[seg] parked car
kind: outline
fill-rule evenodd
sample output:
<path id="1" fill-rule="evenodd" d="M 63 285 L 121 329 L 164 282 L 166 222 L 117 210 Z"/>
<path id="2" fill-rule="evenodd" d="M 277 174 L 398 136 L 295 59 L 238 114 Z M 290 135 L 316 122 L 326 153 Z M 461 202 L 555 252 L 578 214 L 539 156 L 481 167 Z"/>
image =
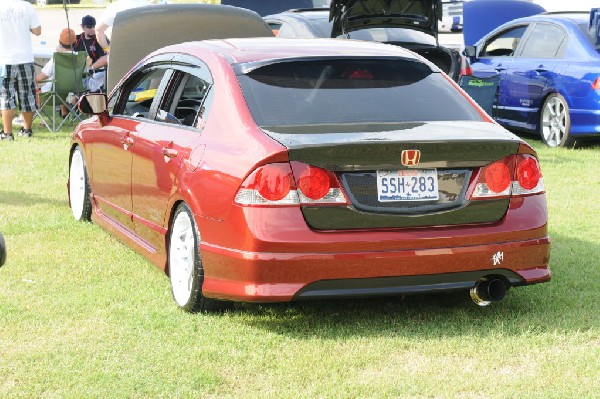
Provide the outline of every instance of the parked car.
<path id="1" fill-rule="evenodd" d="M 439 69 L 406 49 L 372 42 L 329 39 L 243 38 L 189 42 L 164 47 L 143 58 L 117 85 L 109 97 L 100 93 L 84 95 L 79 104 L 81 111 L 95 116 L 77 125 L 70 145 L 68 194 L 75 220 L 93 220 L 168 273 L 175 303 L 187 311 L 213 310 L 226 301 L 273 302 L 323 298 L 413 294 L 431 292 L 468 291 L 480 306 L 503 298 L 508 288 L 538 283 L 550 280 L 546 201 L 542 176 L 536 153 L 528 144 L 494 122 Z M 231 20 L 241 12 L 249 29 L 264 24 L 259 17 L 251 27 L 251 12 L 230 7 L 203 5 L 205 10 L 193 18 L 201 26 L 204 18 L 220 20 L 221 35 L 231 21 L 239 30 L 242 19 Z M 130 30 L 128 39 L 141 46 L 143 31 Z M 174 15 L 181 15 L 180 7 L 173 7 Z"/>
<path id="2" fill-rule="evenodd" d="M 387 3 L 385 7 L 376 7 L 380 2 L 376 0 L 367 0 L 360 2 L 353 0 L 332 0 L 330 11 L 316 10 L 292 10 L 264 17 L 279 38 L 315 38 L 334 37 L 373 41 L 402 46 L 415 52 L 432 62 L 456 81 L 463 75 L 471 74 L 467 59 L 459 51 L 441 46 L 437 39 L 437 18 L 434 6 L 435 1 L 415 2 L 404 0 L 393 0 Z M 401 13 L 396 11 L 402 9 Z"/>
<path id="3" fill-rule="evenodd" d="M 588 28 L 590 20 L 589 13 L 559 13 L 538 15 L 517 19 L 502 25 L 488 34 L 473 46 L 466 47 L 465 51 L 469 56 L 474 75 L 484 77 L 499 73 L 501 81 L 494 109 L 494 118 L 505 127 L 539 133 L 543 141 L 549 146 L 570 146 L 585 136 L 597 136 L 600 132 L 600 57 L 596 41 Z"/>

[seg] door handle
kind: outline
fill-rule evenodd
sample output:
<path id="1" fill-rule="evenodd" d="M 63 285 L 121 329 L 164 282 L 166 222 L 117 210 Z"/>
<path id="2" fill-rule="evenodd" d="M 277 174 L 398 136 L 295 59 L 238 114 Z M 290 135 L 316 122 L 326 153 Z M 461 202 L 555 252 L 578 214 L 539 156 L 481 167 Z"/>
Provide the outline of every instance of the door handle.
<path id="1" fill-rule="evenodd" d="M 174 158 L 178 156 L 178 152 L 176 149 L 163 147 L 161 152 L 162 152 L 163 155 L 168 158 Z"/>
<path id="2" fill-rule="evenodd" d="M 535 70 L 535 72 L 539 73 L 548 72 L 549 70 L 542 65 L 538 66 Z"/>

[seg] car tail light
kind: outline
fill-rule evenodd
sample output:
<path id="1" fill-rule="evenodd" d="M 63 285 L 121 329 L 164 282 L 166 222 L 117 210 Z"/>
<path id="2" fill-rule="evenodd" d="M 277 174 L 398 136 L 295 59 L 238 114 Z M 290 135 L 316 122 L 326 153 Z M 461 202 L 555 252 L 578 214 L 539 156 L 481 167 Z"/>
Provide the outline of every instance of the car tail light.
<path id="1" fill-rule="evenodd" d="M 600 77 L 597 77 L 592 84 L 592 88 L 593 90 L 597 90 L 600 89 Z"/>
<path id="2" fill-rule="evenodd" d="M 297 162 L 290 163 L 275 163 L 262 166 L 253 171 L 245 180 L 236 194 L 235 202 L 241 205 L 252 206 L 290 206 L 306 204 L 317 205 L 348 204 L 347 199 L 340 185 L 339 180 L 335 174 L 320 168 Z"/>
<path id="3" fill-rule="evenodd" d="M 269 201 L 279 201 L 286 197 L 290 192 L 292 181 L 292 177 L 288 170 L 284 168 L 270 165 L 262 168 L 257 171 L 254 182 L 258 194 Z"/>
<path id="4" fill-rule="evenodd" d="M 544 189 L 543 180 L 540 167 L 536 158 L 530 154 L 520 154 L 509 156 L 485 166 L 480 169 L 476 176 L 476 182 L 470 198 L 475 199 L 497 198 L 513 196 L 521 196 L 544 193 Z"/>
<path id="5" fill-rule="evenodd" d="M 298 180 L 298 187 L 305 196 L 313 200 L 317 200 L 322 198 L 329 193 L 331 186 L 330 177 L 324 170 L 310 166 L 303 171 Z"/>
<path id="6" fill-rule="evenodd" d="M 235 202 L 244 205 L 293 205 L 299 202 L 291 169 L 289 163 L 274 163 L 259 167 L 248 176 L 238 191 L 235 198 Z"/>
<path id="7" fill-rule="evenodd" d="M 536 187 L 540 179 L 541 175 L 539 167 L 536 160 L 532 157 L 528 157 L 521 160 L 517 165 L 517 181 L 520 185 L 522 187 L 527 190 L 531 190 Z"/>

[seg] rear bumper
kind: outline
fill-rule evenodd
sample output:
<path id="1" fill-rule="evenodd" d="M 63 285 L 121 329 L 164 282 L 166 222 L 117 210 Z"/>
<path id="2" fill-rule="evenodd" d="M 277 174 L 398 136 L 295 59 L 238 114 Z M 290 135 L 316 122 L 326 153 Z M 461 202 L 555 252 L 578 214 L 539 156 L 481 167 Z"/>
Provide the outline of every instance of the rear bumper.
<path id="1" fill-rule="evenodd" d="M 232 250 L 203 243 L 201 249 L 205 271 L 203 292 L 207 297 L 250 302 L 276 302 L 300 299 L 408 294 L 431 292 L 452 291 L 471 288 L 479 278 L 487 276 L 500 276 L 511 286 L 529 285 L 550 280 L 548 264 L 550 253 L 550 237 L 538 239 L 492 244 L 447 248 L 433 248 L 418 250 L 381 251 L 330 253 L 261 253 Z"/>

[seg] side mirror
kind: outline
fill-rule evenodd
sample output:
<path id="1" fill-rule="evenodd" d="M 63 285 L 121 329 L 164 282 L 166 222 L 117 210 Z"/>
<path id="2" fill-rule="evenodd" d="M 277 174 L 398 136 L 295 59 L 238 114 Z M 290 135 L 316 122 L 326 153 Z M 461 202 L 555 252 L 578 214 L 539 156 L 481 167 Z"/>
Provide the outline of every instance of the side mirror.
<path id="1" fill-rule="evenodd" d="M 472 58 L 476 56 L 477 52 L 476 47 L 473 45 L 468 45 L 470 46 L 465 46 L 463 53 L 466 56 L 470 58 Z"/>
<path id="2" fill-rule="evenodd" d="M 88 93 L 83 96 L 80 100 L 78 106 L 80 111 L 87 114 L 99 115 L 107 111 L 107 103 L 108 103 L 106 94 L 102 93 Z"/>

